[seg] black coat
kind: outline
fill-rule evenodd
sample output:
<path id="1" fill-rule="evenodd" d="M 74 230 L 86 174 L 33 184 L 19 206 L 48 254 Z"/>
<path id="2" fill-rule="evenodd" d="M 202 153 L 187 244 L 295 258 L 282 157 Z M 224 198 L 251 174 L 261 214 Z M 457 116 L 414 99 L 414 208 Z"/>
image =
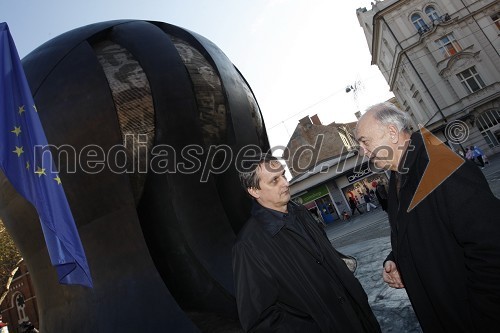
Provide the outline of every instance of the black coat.
<path id="1" fill-rule="evenodd" d="M 295 217 L 304 227 L 308 240 L 278 219 L 276 213 L 255 203 L 252 212 L 252 216 L 240 232 L 233 249 L 233 267 L 239 316 L 244 331 L 259 332 L 380 332 L 379 326 L 368 304 L 366 295 L 359 282 L 347 267 L 308 211 L 302 206 L 289 203 L 289 211 L 293 210 Z"/>
<path id="2" fill-rule="evenodd" d="M 396 262 L 411 302 L 424 332 L 500 332 L 500 220 L 498 210 L 500 206 L 500 200 L 494 197 L 484 176 L 477 166 L 469 162 L 463 164 L 412 210 L 408 214 L 407 209 L 428 163 L 428 158 L 420 133 L 413 133 L 411 143 L 416 149 L 408 152 L 404 165 L 410 172 L 400 175 L 400 191 L 398 196 L 396 184 L 397 174 L 393 172 L 390 178 L 388 211 L 391 228 L 392 253 L 387 258 Z M 448 165 L 444 157 L 437 161 L 438 165 Z"/>

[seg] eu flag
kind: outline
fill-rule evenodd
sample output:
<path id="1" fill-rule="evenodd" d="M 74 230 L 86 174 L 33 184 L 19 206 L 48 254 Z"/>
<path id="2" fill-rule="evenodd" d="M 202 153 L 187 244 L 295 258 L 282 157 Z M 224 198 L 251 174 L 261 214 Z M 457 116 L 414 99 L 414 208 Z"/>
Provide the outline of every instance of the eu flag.
<path id="1" fill-rule="evenodd" d="M 33 204 L 38 213 L 51 262 L 56 267 L 60 284 L 78 284 L 92 288 L 92 280 L 85 255 L 74 220 L 51 154 L 48 145 L 18 54 L 7 24 L 0 23 L 0 167 L 15 189 L 26 199 Z"/>

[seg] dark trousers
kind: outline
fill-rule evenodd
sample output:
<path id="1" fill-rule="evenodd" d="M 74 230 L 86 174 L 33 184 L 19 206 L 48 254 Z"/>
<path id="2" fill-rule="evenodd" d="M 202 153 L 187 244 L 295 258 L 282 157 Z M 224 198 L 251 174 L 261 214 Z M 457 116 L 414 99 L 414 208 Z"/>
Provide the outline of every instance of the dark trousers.
<path id="1" fill-rule="evenodd" d="M 483 160 L 482 155 L 477 156 L 476 158 L 481 166 L 482 167 L 486 166 L 485 165 L 484 161 Z"/>
<path id="2" fill-rule="evenodd" d="M 352 216 L 353 216 L 356 209 L 357 209 L 360 214 L 362 214 L 362 213 L 357 206 L 351 207 L 352 210 L 351 215 Z"/>

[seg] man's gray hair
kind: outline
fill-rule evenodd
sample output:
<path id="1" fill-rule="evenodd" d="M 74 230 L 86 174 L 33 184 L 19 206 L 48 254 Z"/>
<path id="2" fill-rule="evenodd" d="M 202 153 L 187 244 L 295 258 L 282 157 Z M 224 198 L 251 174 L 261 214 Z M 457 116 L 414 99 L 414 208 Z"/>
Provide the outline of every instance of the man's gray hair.
<path id="1" fill-rule="evenodd" d="M 372 115 L 376 121 L 383 125 L 388 125 L 392 124 L 396 126 L 399 131 L 403 131 L 411 134 L 413 131 L 413 123 L 409 115 L 398 108 L 393 104 L 388 102 L 376 104 L 368 108 L 365 112 L 372 112 Z"/>

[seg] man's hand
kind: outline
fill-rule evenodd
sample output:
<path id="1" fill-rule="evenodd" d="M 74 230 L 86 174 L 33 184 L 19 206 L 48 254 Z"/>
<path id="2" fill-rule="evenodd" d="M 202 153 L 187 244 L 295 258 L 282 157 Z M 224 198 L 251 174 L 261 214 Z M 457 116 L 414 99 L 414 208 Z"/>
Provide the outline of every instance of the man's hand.
<path id="1" fill-rule="evenodd" d="M 384 263 L 383 278 L 384 280 L 390 287 L 400 289 L 400 288 L 404 288 L 399 272 L 396 265 L 393 261 L 389 260 Z"/>

